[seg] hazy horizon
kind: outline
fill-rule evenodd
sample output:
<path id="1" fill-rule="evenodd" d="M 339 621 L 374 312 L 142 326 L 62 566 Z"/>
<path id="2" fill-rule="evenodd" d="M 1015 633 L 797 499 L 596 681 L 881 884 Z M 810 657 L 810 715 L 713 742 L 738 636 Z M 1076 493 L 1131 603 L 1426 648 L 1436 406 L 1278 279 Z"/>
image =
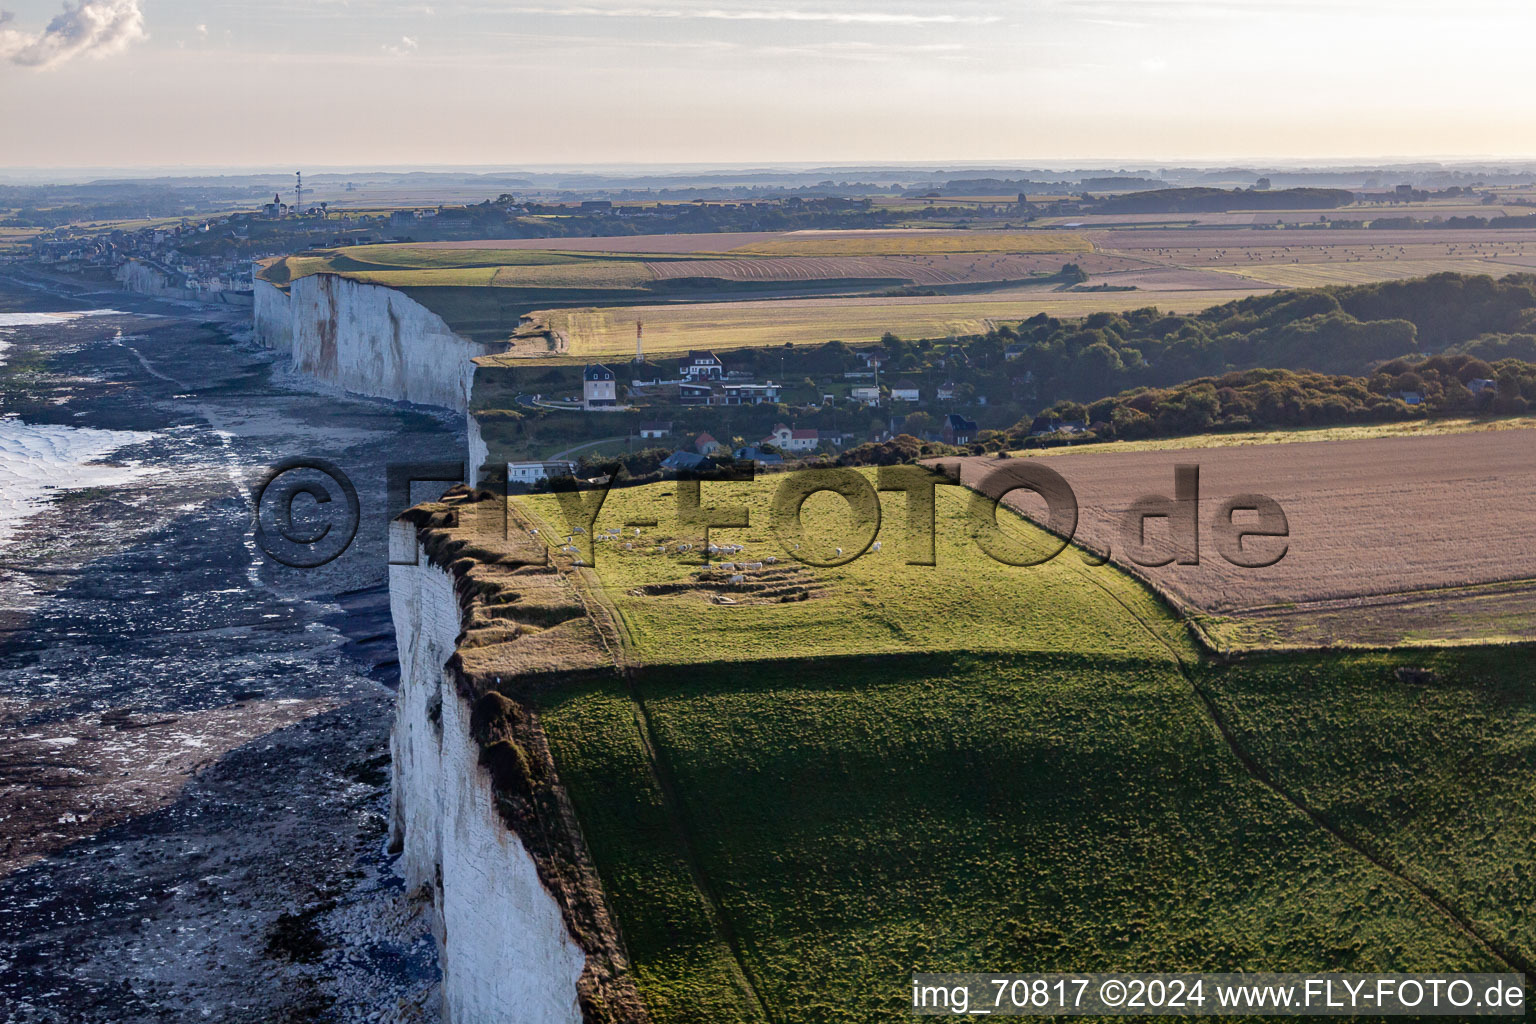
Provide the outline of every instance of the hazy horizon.
<path id="1" fill-rule="evenodd" d="M 1385 162 L 1530 160 L 1536 157 L 1525 46 L 1536 21 L 1536 6 L 1513 0 L 1468 0 L 1451 11 L 1430 0 L 1040 0 L 1009 4 L 964 0 L 938 7 L 911 0 L 808 0 L 781 7 L 756 0 L 592 0 L 563 7 L 479 0 L 392 3 L 376 0 L 273 0 L 261 5 L 174 0 L 10 0 L 0 23 L 0 168 L 258 173 L 268 168 L 435 169 L 690 165 L 723 166 L 950 163 L 972 165 L 1305 163 L 1313 166 Z"/>

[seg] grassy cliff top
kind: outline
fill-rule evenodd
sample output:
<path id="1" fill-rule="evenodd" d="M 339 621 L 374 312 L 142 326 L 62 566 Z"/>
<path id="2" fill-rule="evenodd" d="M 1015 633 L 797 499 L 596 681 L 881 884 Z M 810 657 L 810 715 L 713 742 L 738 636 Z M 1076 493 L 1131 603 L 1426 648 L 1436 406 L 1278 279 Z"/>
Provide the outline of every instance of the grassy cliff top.
<path id="1" fill-rule="evenodd" d="M 908 530 L 908 497 L 902 492 L 881 493 L 879 523 L 836 494 L 824 492 L 808 498 L 802 511 L 803 538 L 776 531 L 770 505 L 787 475 L 769 475 L 750 482 L 702 482 L 703 507 L 742 509 L 750 526 L 710 529 L 708 542 L 724 549 L 705 568 L 705 531 L 680 522 L 676 481 L 611 490 L 596 521 L 598 542 L 572 533 L 557 495 L 540 495 L 517 499 L 542 525 L 542 536 L 562 547 L 569 534 L 578 552 L 555 551 L 561 561 L 580 557 L 622 624 L 634 661 L 651 664 L 774 659 L 796 651 L 822 656 L 940 651 L 1031 651 L 1170 659 L 1170 648 L 1187 658 L 1196 656 L 1182 626 L 1138 584 L 1112 567 L 1091 565 L 1071 549 L 1039 566 L 1010 566 L 985 555 L 972 538 L 983 524 L 996 521 L 1005 536 L 1027 554 L 1039 556 L 1059 546 L 1043 532 L 1005 509 L 994 521 L 989 505 L 962 487 L 946 484 L 935 488 L 933 565 L 909 564 L 924 532 Z M 651 518 L 657 527 L 626 528 L 614 539 L 602 539 L 604 530 Z M 817 563 L 841 561 L 867 545 L 863 555 L 838 567 L 797 562 L 797 554 Z M 850 471 L 876 486 L 875 470 Z"/>

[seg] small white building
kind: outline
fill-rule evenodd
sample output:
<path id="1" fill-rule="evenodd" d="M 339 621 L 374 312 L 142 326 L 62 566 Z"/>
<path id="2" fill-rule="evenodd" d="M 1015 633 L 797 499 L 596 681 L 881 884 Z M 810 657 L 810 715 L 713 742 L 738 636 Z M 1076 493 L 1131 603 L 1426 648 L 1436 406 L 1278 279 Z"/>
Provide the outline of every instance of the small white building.
<path id="1" fill-rule="evenodd" d="M 916 402 L 920 401 L 920 390 L 913 382 L 902 382 L 891 386 L 891 397 L 893 401 L 899 401 Z"/>
<path id="2" fill-rule="evenodd" d="M 555 477 L 566 476 L 574 476 L 576 469 L 576 462 L 563 460 L 551 461 L 526 461 L 510 462 L 506 464 L 507 480 L 509 484 L 532 485 Z"/>
<path id="3" fill-rule="evenodd" d="M 867 405 L 874 406 L 879 404 L 880 398 L 880 391 L 878 387 L 872 386 L 862 386 L 851 389 L 850 395 L 853 400 L 862 402 Z"/>
<path id="4" fill-rule="evenodd" d="M 648 421 L 640 424 L 638 432 L 640 437 L 644 439 L 660 438 L 670 436 L 672 432 L 672 421 Z"/>
<path id="5" fill-rule="evenodd" d="M 784 424 L 776 424 L 771 434 L 762 441 L 766 444 L 772 444 L 781 451 L 788 453 L 795 452 L 811 451 L 817 448 L 820 442 L 819 432 L 814 429 L 793 429 Z"/>

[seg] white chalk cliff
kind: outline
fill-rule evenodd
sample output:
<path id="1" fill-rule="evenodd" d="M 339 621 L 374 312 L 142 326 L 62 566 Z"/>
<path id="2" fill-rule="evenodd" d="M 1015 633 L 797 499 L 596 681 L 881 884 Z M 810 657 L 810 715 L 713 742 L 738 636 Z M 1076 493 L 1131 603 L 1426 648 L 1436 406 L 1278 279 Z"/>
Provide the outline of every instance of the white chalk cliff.
<path id="1" fill-rule="evenodd" d="M 582 1024 L 577 985 L 587 959 L 570 935 L 558 904 L 541 883 L 533 858 L 498 813 L 489 773 L 478 764 L 479 747 L 471 733 L 470 712 L 446 666 L 462 629 L 452 575 L 426 561 L 411 524 L 391 523 L 390 546 L 393 563 L 416 558 L 417 565 L 390 565 L 390 589 L 401 671 L 392 741 L 393 769 L 390 835 L 409 892 L 428 886 L 433 898 L 433 928 L 441 954 L 444 1021 L 456 1024 Z"/>
<path id="2" fill-rule="evenodd" d="M 499 351 L 502 346 L 473 342 L 455 333 L 440 316 L 397 289 L 358 282 L 334 274 L 317 274 L 293 280 L 287 292 L 257 277 L 254 281 L 254 336 L 265 346 L 290 353 L 293 369 L 359 394 L 468 411 L 474 370 L 473 358 Z"/>

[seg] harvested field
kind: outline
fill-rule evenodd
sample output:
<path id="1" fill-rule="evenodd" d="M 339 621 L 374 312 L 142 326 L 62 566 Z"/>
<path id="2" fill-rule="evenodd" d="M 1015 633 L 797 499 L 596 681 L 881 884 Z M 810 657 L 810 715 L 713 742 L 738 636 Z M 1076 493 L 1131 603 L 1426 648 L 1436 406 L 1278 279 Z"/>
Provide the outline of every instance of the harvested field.
<path id="1" fill-rule="evenodd" d="M 1090 231 L 1083 232 L 1097 250 L 1128 253 L 1148 250 L 1217 249 L 1234 251 L 1263 249 L 1286 250 L 1313 248 L 1348 248 L 1395 247 L 1419 245 L 1462 249 L 1477 248 L 1486 251 L 1531 248 L 1536 242 L 1536 229 L 1519 228 L 1495 230 L 1465 229 L 1295 229 L 1260 231 L 1250 229 L 1154 230 L 1149 229 Z"/>
<path id="2" fill-rule="evenodd" d="M 1038 275 L 1055 275 L 1065 262 L 1075 262 L 1091 274 L 1115 273 L 1144 266 L 1141 261 L 1089 253 L 1079 255 L 1002 253 L 998 254 L 965 254 L 807 257 L 761 257 L 688 261 L 682 260 L 647 263 L 657 278 L 713 277 L 744 281 L 807 281 L 842 278 L 906 280 L 918 285 L 939 285 L 1022 280 Z"/>
<path id="3" fill-rule="evenodd" d="M 785 236 L 785 232 L 723 232 L 712 233 L 579 237 L 501 239 L 431 242 L 418 244 L 418 248 L 433 250 L 560 250 L 576 252 L 649 253 L 723 253 L 740 246 L 749 245 Z"/>
<path id="4" fill-rule="evenodd" d="M 1018 232 L 891 229 L 858 231 L 738 232 L 706 234 L 639 235 L 584 238 L 553 238 L 421 243 L 416 249 L 531 250 L 541 249 L 592 252 L 635 253 L 730 253 L 741 255 L 794 256 L 856 256 L 961 253 L 1076 253 L 1092 251 L 1093 247 L 1085 236 L 1070 232 Z"/>
<path id="5" fill-rule="evenodd" d="M 1499 278 L 1531 269 L 1512 262 L 1498 262 L 1474 257 L 1463 259 L 1448 256 L 1440 259 L 1378 258 L 1353 257 L 1347 262 L 1280 264 L 1215 270 L 1211 273 L 1225 273 L 1288 288 L 1303 288 L 1374 283 L 1405 278 L 1424 277 L 1443 272 L 1476 275 L 1481 274 Z"/>
<path id="6" fill-rule="evenodd" d="M 853 256 L 958 253 L 1071 253 L 1092 251 L 1093 247 L 1085 236 L 1069 232 L 1026 232 L 873 230 L 869 231 L 825 232 L 806 231 L 786 233 L 773 238 L 740 246 L 730 251 L 745 255 Z"/>
<path id="7" fill-rule="evenodd" d="M 1204 624 L 1219 642 L 1239 646 L 1302 645 L 1322 640 L 1357 644 L 1536 638 L 1536 514 L 1536 431 L 1517 429 L 1442 435 L 1222 448 L 1060 455 L 1048 461 L 1072 485 L 1081 507 L 1077 539 L 1149 581 Z M 1176 463 L 1200 466 L 1201 545 L 1198 565 L 1137 566 L 1130 561 L 1121 526 L 1130 504 L 1146 495 L 1171 495 Z M 1280 502 L 1289 523 L 1288 551 L 1278 563 L 1266 568 L 1237 567 L 1218 554 L 1209 524 L 1224 498 L 1247 493 L 1262 493 Z M 963 460 L 964 479 L 971 482 L 998 463 L 980 458 Z M 1147 533 L 1158 551 L 1167 550 L 1167 520 L 1154 520 Z"/>
<path id="8" fill-rule="evenodd" d="M 1175 312 L 1191 312 L 1247 295 L 1265 293 L 1272 289 L 1258 286 L 1218 292 L 1196 291 L 1059 292 L 1047 289 L 1018 289 L 965 299 L 943 296 L 900 298 L 811 298 L 715 303 L 541 310 L 530 315 L 532 320 L 566 336 L 569 356 L 575 358 L 615 356 L 633 352 L 635 320 L 644 320 L 646 352 L 660 354 L 705 347 L 719 349 L 794 344 L 817 344 L 836 339 L 855 345 L 876 342 L 887 330 L 907 338 L 940 338 L 983 333 L 994 323 L 1017 322 L 1041 312 L 1072 318 L 1103 310 L 1125 310 L 1154 305 Z"/>

